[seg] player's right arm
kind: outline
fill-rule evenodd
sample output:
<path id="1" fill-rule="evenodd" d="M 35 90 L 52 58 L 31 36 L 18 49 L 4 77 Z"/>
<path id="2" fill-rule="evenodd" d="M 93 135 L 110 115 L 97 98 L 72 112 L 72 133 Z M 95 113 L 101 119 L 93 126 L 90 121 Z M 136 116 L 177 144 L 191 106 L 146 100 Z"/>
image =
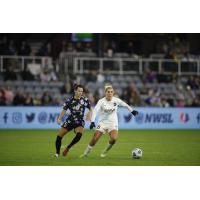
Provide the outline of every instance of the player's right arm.
<path id="1" fill-rule="evenodd" d="M 59 125 L 62 121 L 63 116 L 64 116 L 66 111 L 63 109 L 60 114 L 57 120 L 57 122 Z"/>
<path id="2" fill-rule="evenodd" d="M 62 121 L 62 119 L 65 114 L 65 113 L 69 107 L 69 98 L 63 105 L 63 109 L 59 115 L 58 120 L 57 118 L 57 122 L 59 125 Z"/>

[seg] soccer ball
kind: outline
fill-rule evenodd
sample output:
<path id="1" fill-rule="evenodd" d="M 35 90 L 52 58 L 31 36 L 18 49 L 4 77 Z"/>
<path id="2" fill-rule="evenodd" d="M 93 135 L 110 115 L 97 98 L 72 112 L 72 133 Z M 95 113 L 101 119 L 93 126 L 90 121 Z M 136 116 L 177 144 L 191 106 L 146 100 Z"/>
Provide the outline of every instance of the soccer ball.
<path id="1" fill-rule="evenodd" d="M 142 150 L 138 148 L 136 148 L 132 150 L 132 157 L 136 159 L 138 159 L 142 157 Z"/>

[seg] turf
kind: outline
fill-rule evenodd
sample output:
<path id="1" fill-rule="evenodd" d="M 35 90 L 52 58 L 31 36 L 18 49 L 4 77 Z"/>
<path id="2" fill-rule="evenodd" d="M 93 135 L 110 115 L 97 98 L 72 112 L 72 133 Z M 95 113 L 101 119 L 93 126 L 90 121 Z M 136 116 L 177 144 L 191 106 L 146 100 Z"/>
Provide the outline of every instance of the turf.
<path id="1" fill-rule="evenodd" d="M 92 131 L 85 131 L 81 141 L 72 148 L 67 157 L 60 157 L 57 159 L 52 157 L 55 150 L 54 143 L 57 134 L 57 130 L 0 130 L 0 165 L 3 166 L 200 166 L 200 130 L 134 130 L 130 131 L 126 130 L 120 130 L 119 138 L 116 144 L 105 158 L 101 158 L 99 155 L 106 145 L 108 141 L 108 135 L 104 135 L 97 144 L 91 153 L 87 158 L 79 158 L 85 149 L 92 135 Z M 133 159 L 131 156 L 131 150 L 136 147 L 143 149 L 143 157 L 140 159 Z M 63 138 L 63 145 L 68 144 L 74 136 L 73 131 Z"/>

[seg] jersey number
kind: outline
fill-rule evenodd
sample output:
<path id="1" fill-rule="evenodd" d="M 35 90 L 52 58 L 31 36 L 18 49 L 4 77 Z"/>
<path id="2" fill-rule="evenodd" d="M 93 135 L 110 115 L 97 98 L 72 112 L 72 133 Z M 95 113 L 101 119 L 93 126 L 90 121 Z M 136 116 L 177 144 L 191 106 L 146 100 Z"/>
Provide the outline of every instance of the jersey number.
<path id="1" fill-rule="evenodd" d="M 98 124 L 97 129 L 100 129 L 100 125 L 99 126 Z"/>

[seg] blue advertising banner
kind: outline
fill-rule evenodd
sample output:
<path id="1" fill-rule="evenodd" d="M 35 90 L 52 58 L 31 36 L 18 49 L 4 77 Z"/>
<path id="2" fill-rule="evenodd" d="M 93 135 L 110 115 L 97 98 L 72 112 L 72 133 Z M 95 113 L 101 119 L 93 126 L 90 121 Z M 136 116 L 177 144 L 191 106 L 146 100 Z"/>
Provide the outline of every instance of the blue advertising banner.
<path id="1" fill-rule="evenodd" d="M 126 129 L 200 129 L 200 108 L 137 108 L 136 110 L 140 111 L 138 116 L 134 117 L 124 109 L 121 109 L 119 113 L 119 127 Z"/>
<path id="2" fill-rule="evenodd" d="M 61 110 L 61 107 L 0 107 L 1 112 L 0 113 L 0 128 L 9 128 L 14 129 L 12 128 L 19 129 L 46 129 L 53 128 L 55 129 L 60 127 L 57 123 L 57 119 Z"/>
<path id="3" fill-rule="evenodd" d="M 135 117 L 127 110 L 123 108 L 119 108 L 118 112 L 119 122 L 119 128 L 122 129 L 200 129 L 200 108 L 146 108 L 140 107 L 140 108 L 135 109 L 139 111 L 139 116 Z M 56 129 L 60 127 L 57 123 L 57 119 L 62 108 L 60 107 L 0 107 L 0 129 L 7 129 L 5 128 L 14 129 Z M 89 128 L 89 123 L 86 123 L 86 128 Z"/>

